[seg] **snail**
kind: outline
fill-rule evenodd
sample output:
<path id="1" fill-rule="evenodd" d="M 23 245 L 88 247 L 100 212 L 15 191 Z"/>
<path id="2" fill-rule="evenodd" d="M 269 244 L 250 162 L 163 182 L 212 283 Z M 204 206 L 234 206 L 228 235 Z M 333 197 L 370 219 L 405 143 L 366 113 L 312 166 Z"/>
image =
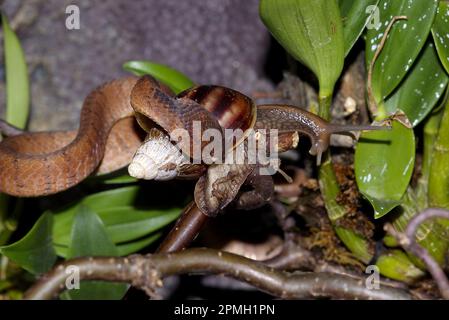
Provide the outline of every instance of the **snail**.
<path id="1" fill-rule="evenodd" d="M 93 173 L 102 174 L 114 171 L 132 163 L 130 170 L 136 176 L 152 179 L 193 178 L 201 177 L 197 188 L 207 185 L 208 194 L 215 198 L 214 194 L 220 198 L 211 212 L 215 212 L 224 206 L 245 181 L 254 169 L 254 165 L 213 164 L 207 165 L 197 158 L 190 144 L 182 140 L 175 144 L 167 139 L 166 134 L 183 127 L 189 134 L 193 134 L 192 120 L 200 121 L 203 130 L 212 128 L 221 133 L 225 128 L 242 128 L 245 133 L 250 129 L 273 128 L 280 129 L 278 151 L 284 151 L 297 146 L 297 132 L 306 133 L 312 140 L 312 153 L 319 155 L 328 147 L 329 136 L 334 133 L 345 133 L 349 130 L 377 129 L 369 126 L 342 126 L 330 124 L 318 117 L 296 107 L 273 105 L 255 107 L 251 99 L 236 91 L 218 86 L 198 86 L 174 98 L 168 89 L 149 76 L 139 78 L 129 77 L 108 82 L 92 91 L 85 99 L 81 113 L 79 131 L 39 132 L 21 132 L 0 121 L 0 131 L 9 136 L 0 142 L 0 192 L 21 197 L 43 196 L 63 191 L 77 184 Z M 135 164 L 141 162 L 138 158 L 151 152 L 154 164 L 150 169 L 143 167 L 146 171 L 143 175 Z M 147 134 L 146 147 L 142 146 L 142 131 L 134 122 L 134 117 Z M 247 137 L 244 133 L 243 138 L 233 143 L 232 148 L 242 145 Z M 220 189 L 233 189 L 228 195 L 220 196 Z M 207 142 L 201 142 L 200 149 L 207 147 Z M 166 155 L 154 158 L 154 153 Z M 231 179 L 225 178 L 231 173 Z M 211 183 L 217 187 L 211 189 Z"/>
<path id="2" fill-rule="evenodd" d="M 141 126 L 148 132 L 147 139 L 137 151 L 129 167 L 130 175 L 139 178 L 161 180 L 187 177 L 200 177 L 195 188 L 195 202 L 204 214 L 214 216 L 236 198 L 242 185 L 249 181 L 256 191 L 258 189 L 255 184 L 263 181 L 264 188 L 259 189 L 259 195 L 253 194 L 255 199 L 268 200 L 272 193 L 273 185 L 267 179 L 256 178 L 255 169 L 265 164 L 257 163 L 211 163 L 206 167 L 205 163 L 192 164 L 193 144 L 192 139 L 174 144 L 168 137 L 174 129 L 184 128 L 192 138 L 194 121 L 200 121 L 202 125 L 201 130 L 213 128 L 222 133 L 224 129 L 240 129 L 245 133 L 232 146 L 231 150 L 243 144 L 247 148 L 246 140 L 251 130 L 257 133 L 275 128 L 280 134 L 275 149 L 280 152 L 295 148 L 298 143 L 298 132 L 307 135 L 311 140 L 312 146 L 309 152 L 316 156 L 319 164 L 323 152 L 328 148 L 331 134 L 350 134 L 350 131 L 383 129 L 384 127 L 343 125 L 332 124 L 309 112 L 293 106 L 281 105 L 262 105 L 257 107 L 250 98 L 234 90 L 218 86 L 198 86 L 184 92 L 174 99 L 164 95 L 154 86 L 152 77 L 142 77 L 136 84 L 131 93 L 131 103 Z M 163 110 L 156 109 L 151 105 L 155 97 L 166 102 Z M 252 208 L 256 205 L 246 196 L 239 199 Z M 203 140 L 200 147 L 206 147 Z"/>
<path id="3" fill-rule="evenodd" d="M 250 98 L 234 90 L 219 86 L 198 86 L 180 93 L 176 98 L 166 97 L 168 111 L 152 108 L 153 96 L 161 97 L 165 95 L 154 87 L 154 79 L 148 76 L 140 79 L 131 93 L 131 103 L 135 111 L 139 123 L 148 133 L 147 137 L 136 153 L 128 169 L 130 175 L 140 179 L 153 180 L 168 180 L 174 178 L 197 178 L 205 171 L 204 158 L 195 159 L 201 163 L 195 164 L 191 163 L 190 158 L 193 153 L 193 138 L 186 144 L 183 140 L 175 146 L 169 139 L 169 134 L 177 129 L 183 128 L 192 138 L 195 120 L 201 124 L 199 135 L 200 139 L 205 130 L 216 129 L 222 138 L 224 134 L 223 129 L 242 129 L 242 135 L 238 140 L 232 143 L 232 149 L 241 144 L 255 125 L 256 117 L 256 107 Z M 200 150 L 208 143 L 201 141 Z M 204 155 L 200 151 L 200 156 Z"/>
<path id="4" fill-rule="evenodd" d="M 177 149 L 170 141 L 169 137 L 170 131 L 183 127 L 191 133 L 191 125 L 186 126 L 186 121 L 204 121 L 207 117 L 207 123 L 202 125 L 202 129 L 209 129 L 211 123 L 216 130 L 217 124 L 224 129 L 241 129 L 245 133 L 232 147 L 238 146 L 247 138 L 251 129 L 277 129 L 280 134 L 278 141 L 277 151 L 282 152 L 296 147 L 299 140 L 297 132 L 307 135 L 312 140 L 312 146 L 309 153 L 317 156 L 317 163 L 320 163 L 322 153 L 328 148 L 331 134 L 347 134 L 351 131 L 372 130 L 383 128 L 369 125 L 340 125 L 329 123 L 316 115 L 297 107 L 285 105 L 261 105 L 257 107 L 250 98 L 232 89 L 219 86 L 198 86 L 181 93 L 176 100 L 183 103 L 172 102 L 173 116 L 177 115 L 177 120 L 164 116 L 157 110 L 151 107 L 151 95 L 161 93 L 150 93 L 153 89 L 152 79 L 144 76 L 136 85 L 131 96 L 131 103 L 138 116 L 139 122 L 148 133 L 147 139 L 138 150 L 129 167 L 129 174 L 137 178 L 161 180 L 166 180 L 177 177 L 182 178 L 186 177 L 185 170 L 189 172 L 188 176 L 192 178 L 189 155 L 193 146 L 179 145 Z M 194 115 L 185 113 L 184 109 L 192 107 L 185 99 L 196 101 L 195 108 L 200 106 L 206 110 L 208 114 L 198 112 Z M 153 121 L 163 129 L 156 129 L 151 125 L 147 124 L 148 120 Z M 197 177 L 203 173 L 205 167 L 197 166 L 198 174 L 192 176 Z M 142 92 L 148 92 L 145 96 Z"/>

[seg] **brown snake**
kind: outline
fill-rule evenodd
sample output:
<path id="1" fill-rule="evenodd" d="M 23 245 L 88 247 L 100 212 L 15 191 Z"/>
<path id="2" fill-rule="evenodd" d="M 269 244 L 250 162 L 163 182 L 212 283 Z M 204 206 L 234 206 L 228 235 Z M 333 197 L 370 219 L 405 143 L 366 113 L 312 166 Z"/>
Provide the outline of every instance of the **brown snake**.
<path id="1" fill-rule="evenodd" d="M 222 120 L 226 120 L 226 127 L 245 127 L 244 123 L 251 125 L 255 122 L 255 107 L 249 99 L 230 89 L 206 86 L 193 88 L 186 96 L 173 97 L 171 91 L 151 77 L 146 76 L 141 78 L 129 77 L 109 82 L 92 91 L 85 99 L 81 112 L 79 130 L 75 131 L 20 133 L 0 122 L 0 130 L 11 135 L 0 143 L 0 192 L 22 197 L 42 196 L 56 193 L 74 186 L 93 173 L 103 174 L 111 172 L 128 165 L 143 139 L 143 131 L 133 124 L 135 115 L 140 126 L 147 131 L 156 124 L 168 133 L 179 128 L 184 128 L 192 138 L 192 123 L 197 120 L 202 124 L 201 131 L 212 128 L 221 131 L 220 117 L 216 118 L 207 109 L 214 106 L 216 111 L 221 111 Z M 296 146 L 292 133 L 300 132 L 309 136 L 312 142 L 311 153 L 319 156 L 328 147 L 330 135 L 334 133 L 344 133 L 352 130 L 381 129 L 381 127 L 341 125 L 334 125 L 304 110 L 295 107 L 279 105 L 258 106 L 256 128 L 274 128 L 289 134 L 280 139 L 279 149 L 286 150 Z M 178 145 L 185 155 L 192 156 L 192 144 L 181 140 Z M 195 100 L 205 98 L 209 101 L 213 101 L 212 105 L 203 105 Z M 239 178 L 239 186 L 245 181 L 246 176 Z M 218 173 L 221 169 L 214 173 L 213 165 L 208 175 Z M 233 191 L 237 192 L 239 188 L 230 186 Z M 228 179 L 224 185 L 233 184 Z M 202 147 L 209 142 L 201 141 Z"/>

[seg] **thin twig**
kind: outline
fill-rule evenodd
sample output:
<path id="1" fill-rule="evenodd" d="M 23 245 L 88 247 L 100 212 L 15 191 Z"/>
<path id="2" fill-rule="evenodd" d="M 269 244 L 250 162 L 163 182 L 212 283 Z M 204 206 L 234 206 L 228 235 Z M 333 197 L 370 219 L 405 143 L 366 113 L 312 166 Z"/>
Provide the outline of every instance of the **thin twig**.
<path id="1" fill-rule="evenodd" d="M 79 268 L 80 280 L 100 280 L 129 283 L 143 290 L 151 296 L 156 288 L 162 286 L 162 278 L 170 275 L 192 273 L 222 274 L 247 283 L 271 295 L 285 299 L 295 299 L 329 297 L 339 299 L 411 299 L 411 295 L 407 291 L 389 287 L 383 287 L 377 290 L 370 289 L 365 285 L 365 281 L 342 275 L 327 273 L 288 273 L 276 270 L 256 261 L 237 255 L 210 249 L 188 249 L 177 253 L 146 255 L 134 255 L 127 257 L 111 257 L 79 258 L 65 261 L 44 276 L 24 294 L 26 299 L 50 299 L 55 297 L 64 290 L 67 277 L 66 270 L 67 266 L 75 266 Z"/>
<path id="2" fill-rule="evenodd" d="M 409 221 L 405 233 L 401 233 L 395 230 L 391 224 L 386 224 L 384 228 L 389 233 L 394 236 L 402 247 L 418 257 L 424 262 L 435 281 L 443 298 L 445 299 L 449 299 L 449 282 L 443 270 L 428 252 L 428 251 L 417 243 L 415 235 L 417 230 L 422 223 L 429 219 L 436 218 L 442 218 L 449 219 L 449 211 L 447 210 L 436 208 L 428 208 L 415 216 Z"/>
<path id="3" fill-rule="evenodd" d="M 374 98 L 372 90 L 372 76 L 374 65 L 378 58 L 381 52 L 384 47 L 386 40 L 390 32 L 392 27 L 397 20 L 404 20 L 408 19 L 407 16 L 394 16 L 387 27 L 379 45 L 378 46 L 376 51 L 370 64 L 368 72 L 367 87 L 369 100 L 369 104 L 368 106 L 373 116 L 377 114 L 378 109 L 377 104 Z"/>
<path id="4" fill-rule="evenodd" d="M 282 250 L 279 254 L 272 258 L 262 261 L 266 265 L 275 269 L 284 271 L 291 270 L 291 271 L 298 270 L 312 270 L 317 263 L 311 251 L 307 250 L 301 246 L 291 241 L 286 240 L 283 246 Z"/>

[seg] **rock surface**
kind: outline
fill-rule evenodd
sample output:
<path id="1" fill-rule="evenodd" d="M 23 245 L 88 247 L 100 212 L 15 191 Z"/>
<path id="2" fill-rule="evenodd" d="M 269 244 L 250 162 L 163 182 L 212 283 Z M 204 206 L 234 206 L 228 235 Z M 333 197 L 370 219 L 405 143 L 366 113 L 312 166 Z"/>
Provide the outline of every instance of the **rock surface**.
<path id="1" fill-rule="evenodd" d="M 120 0 L 97 1 L 89 0 L 4 0 L 2 7 L 21 40 L 28 61 L 32 93 L 32 109 L 30 130 L 73 129 L 78 125 L 79 113 L 84 97 L 95 87 L 103 82 L 127 74 L 122 69 L 122 64 L 129 60 L 146 59 L 169 65 L 185 73 L 198 83 L 220 84 L 235 88 L 246 93 L 271 87 L 269 81 L 263 78 L 263 67 L 269 44 L 269 36 L 258 17 L 258 0 L 136 0 L 132 1 Z M 80 30 L 69 30 L 65 27 L 66 7 L 75 3 L 80 9 Z M 0 98 L 4 101 L 4 81 L 0 88 Z M 3 76 L 3 65 L 0 70 Z"/>

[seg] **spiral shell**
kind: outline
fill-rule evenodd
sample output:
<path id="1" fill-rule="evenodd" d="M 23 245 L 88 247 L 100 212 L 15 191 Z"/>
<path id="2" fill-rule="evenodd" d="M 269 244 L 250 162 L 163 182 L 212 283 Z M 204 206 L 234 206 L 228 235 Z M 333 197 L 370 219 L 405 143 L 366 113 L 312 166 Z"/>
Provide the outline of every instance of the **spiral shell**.
<path id="1" fill-rule="evenodd" d="M 153 180 L 169 180 L 175 178 L 178 174 L 177 168 L 179 168 L 190 163 L 189 159 L 174 145 L 171 142 L 168 135 L 153 127 L 148 134 L 143 144 L 139 147 L 128 168 L 129 175 L 138 179 Z"/>
<path id="2" fill-rule="evenodd" d="M 254 127 L 256 122 L 257 112 L 257 108 L 252 99 L 245 95 L 235 90 L 223 86 L 207 85 L 202 85 L 194 87 L 179 94 L 178 97 L 186 97 L 196 102 L 202 106 L 214 116 L 218 121 L 221 127 L 227 129 L 241 129 L 244 133 L 242 137 L 237 141 L 235 143 L 233 147 L 235 147 L 244 141 Z"/>

